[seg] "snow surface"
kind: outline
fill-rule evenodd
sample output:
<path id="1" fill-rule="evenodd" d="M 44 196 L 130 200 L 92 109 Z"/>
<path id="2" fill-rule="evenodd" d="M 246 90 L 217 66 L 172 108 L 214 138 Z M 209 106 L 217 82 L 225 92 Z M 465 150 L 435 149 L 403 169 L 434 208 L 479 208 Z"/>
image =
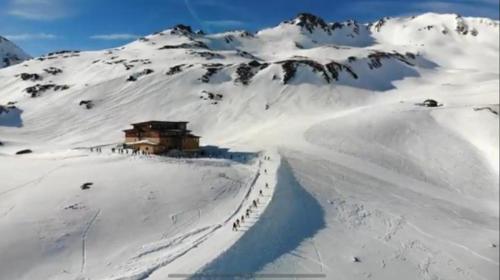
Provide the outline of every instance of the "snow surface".
<path id="1" fill-rule="evenodd" d="M 241 272 L 248 276 L 273 273 L 324 274 L 326 279 L 499 279 L 499 139 L 498 116 L 499 92 L 499 21 L 481 18 L 468 18 L 445 14 L 424 14 L 416 17 L 384 19 L 367 25 L 350 21 L 326 27 L 308 26 L 301 17 L 252 34 L 238 31 L 206 35 L 195 34 L 178 27 L 147 36 L 120 48 L 89 52 L 65 52 L 36 58 L 0 70 L 0 104 L 10 111 L 0 111 L 0 279 L 165 279 L 175 274 L 183 279 L 196 272 L 211 280 Z M 217 158 L 182 159 L 111 153 L 112 146 L 123 141 L 123 131 L 132 123 L 149 120 L 184 120 L 203 143 L 222 152 Z M 231 230 L 232 225 L 257 197 L 260 203 L 237 232 Z M 253 66 L 248 84 L 240 82 L 241 66 L 254 60 L 267 66 Z M 35 84 L 68 86 L 60 91 L 52 87 L 33 96 L 25 90 Z M 343 66 L 336 77 L 324 68 L 331 61 Z M 442 105 L 433 109 L 416 105 L 431 97 Z M 296 65 L 294 76 L 285 82 L 285 63 Z M 20 73 L 39 74 L 40 80 L 21 80 Z M 31 154 L 15 155 L 21 149 L 31 149 Z M 90 152 L 90 147 L 102 147 L 102 152 Z M 79 104 L 91 100 L 91 109 Z M 80 188 L 84 183 L 92 183 L 89 189 Z"/>

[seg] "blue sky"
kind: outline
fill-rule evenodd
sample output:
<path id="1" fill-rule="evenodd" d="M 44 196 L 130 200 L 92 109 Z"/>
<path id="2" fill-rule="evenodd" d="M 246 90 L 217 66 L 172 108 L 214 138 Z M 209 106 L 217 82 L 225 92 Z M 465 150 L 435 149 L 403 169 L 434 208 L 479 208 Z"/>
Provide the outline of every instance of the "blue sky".
<path id="1" fill-rule="evenodd" d="M 499 19 L 499 0 L 385 0 L 379 1 L 369 0 L 158 0 L 0 0 L 0 34 L 13 41 L 34 57 L 54 50 L 67 49 L 87 50 L 114 47 L 124 44 L 140 36 L 166 29 L 178 23 L 188 24 L 197 29 L 202 29 L 207 32 L 217 32 L 226 30 L 243 29 L 254 31 L 266 27 L 273 26 L 284 20 L 292 18 L 299 12 L 307 11 L 320 16 L 329 21 L 340 21 L 352 18 L 362 22 L 373 21 L 384 16 L 394 16 L 416 14 L 425 12 L 458 13 L 467 16 L 477 16 Z"/>

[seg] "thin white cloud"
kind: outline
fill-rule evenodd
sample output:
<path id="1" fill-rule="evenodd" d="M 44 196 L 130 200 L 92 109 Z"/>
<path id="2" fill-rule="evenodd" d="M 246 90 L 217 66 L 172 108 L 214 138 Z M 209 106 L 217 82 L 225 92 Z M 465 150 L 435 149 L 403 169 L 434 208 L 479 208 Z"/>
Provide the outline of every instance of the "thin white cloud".
<path id="1" fill-rule="evenodd" d="M 467 16 L 471 15 L 491 18 L 498 19 L 498 8 L 494 9 L 490 7 L 478 4 L 465 1 L 463 2 L 434 1 L 433 1 L 426 2 L 421 2 L 413 4 L 416 9 L 421 12 L 451 13 L 456 13 Z M 484 0 L 479 2 L 487 3 L 489 2 Z"/>
<path id="2" fill-rule="evenodd" d="M 236 27 L 240 27 L 245 25 L 245 23 L 241 21 L 235 20 L 216 20 L 214 21 L 204 21 L 205 24 L 210 26 L 226 28 Z"/>
<path id="3" fill-rule="evenodd" d="M 12 16 L 19 17 L 24 19 L 45 21 L 58 19 L 70 16 L 72 13 L 70 7 L 73 6 L 70 2 L 74 2 L 71 0 L 8 0 L 9 2 L 7 13 Z"/>
<path id="4" fill-rule="evenodd" d="M 10 40 L 14 41 L 18 41 L 37 40 L 46 40 L 59 38 L 56 35 L 48 33 L 25 33 L 23 34 L 16 34 L 6 35 L 5 37 Z"/>
<path id="5" fill-rule="evenodd" d="M 119 33 L 115 34 L 103 34 L 90 36 L 91 39 L 104 40 L 127 40 L 136 39 L 141 36 L 139 36 L 134 34 L 122 33 Z"/>
<path id="6" fill-rule="evenodd" d="M 194 8 L 191 4 L 190 0 L 184 0 L 184 3 L 188 11 L 194 20 L 204 29 L 211 33 L 210 27 L 204 24 L 204 23 L 198 15 L 197 11 Z"/>

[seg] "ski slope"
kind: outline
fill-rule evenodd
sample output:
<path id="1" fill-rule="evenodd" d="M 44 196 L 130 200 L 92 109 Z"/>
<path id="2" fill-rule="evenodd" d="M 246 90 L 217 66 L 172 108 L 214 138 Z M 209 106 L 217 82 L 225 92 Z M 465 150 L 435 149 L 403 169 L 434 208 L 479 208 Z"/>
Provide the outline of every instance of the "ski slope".
<path id="1" fill-rule="evenodd" d="M 425 14 L 415 17 L 385 18 L 367 25 L 353 21 L 328 23 L 312 15 L 305 14 L 253 34 L 241 31 L 204 35 L 180 25 L 145 37 L 117 49 L 87 52 L 67 51 L 49 54 L 0 70 L 0 237 L 0 275 L 0 279 L 143 279 L 190 278 L 197 274 L 209 279 L 276 274 L 292 279 L 307 274 L 336 279 L 499 279 L 499 153 L 498 106 L 499 102 L 498 21 L 447 14 Z M 123 131 L 132 123 L 149 120 L 186 120 L 203 144 L 229 150 L 216 158 L 181 159 L 111 153 L 110 148 L 123 140 Z M 260 203 L 236 233 L 231 226 L 258 197 Z M 434 108 L 417 105 L 430 97 L 441 104 Z M 103 153 L 91 152 L 89 147 L 103 146 Z M 21 149 L 31 149 L 31 154 L 15 155 Z M 92 182 L 90 189 L 81 190 L 81 184 Z M 81 105 L 82 101 L 91 101 L 91 109 Z"/>

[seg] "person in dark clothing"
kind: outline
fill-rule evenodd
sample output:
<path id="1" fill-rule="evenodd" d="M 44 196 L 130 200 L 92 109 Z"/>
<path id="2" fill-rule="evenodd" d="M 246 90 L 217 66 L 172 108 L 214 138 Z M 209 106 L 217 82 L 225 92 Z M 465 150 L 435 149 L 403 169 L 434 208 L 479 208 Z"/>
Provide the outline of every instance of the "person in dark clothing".
<path id="1" fill-rule="evenodd" d="M 265 185 L 266 188 L 269 188 L 269 186 L 267 182 Z"/>
<path id="2" fill-rule="evenodd" d="M 255 200 L 254 199 L 252 203 L 254 207 L 257 207 L 257 201 Z"/>
<path id="3" fill-rule="evenodd" d="M 263 196 L 263 194 L 262 190 L 259 190 L 259 195 L 262 196 Z"/>
<path id="4" fill-rule="evenodd" d="M 244 223 L 244 215 L 242 215 L 241 218 L 241 223 Z"/>
<path id="5" fill-rule="evenodd" d="M 237 231 L 237 226 L 235 221 L 233 224 L 232 230 L 234 231 Z"/>
<path id="6" fill-rule="evenodd" d="M 248 219 L 251 212 L 250 208 L 249 210 L 248 208 L 246 211 L 246 216 Z"/>

